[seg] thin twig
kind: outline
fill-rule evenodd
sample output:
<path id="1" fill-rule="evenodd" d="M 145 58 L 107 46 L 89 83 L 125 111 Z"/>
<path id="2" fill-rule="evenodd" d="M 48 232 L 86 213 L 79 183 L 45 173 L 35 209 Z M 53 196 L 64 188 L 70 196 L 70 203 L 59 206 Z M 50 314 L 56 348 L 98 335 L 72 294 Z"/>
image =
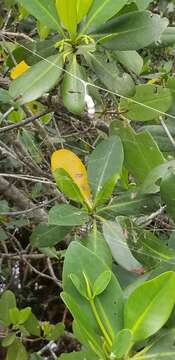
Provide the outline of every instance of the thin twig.
<path id="1" fill-rule="evenodd" d="M 42 254 L 30 254 L 20 253 L 20 255 L 18 255 L 11 253 L 0 253 L 0 258 L 8 259 L 18 261 L 25 261 L 26 259 L 33 260 L 39 260 L 47 257 L 46 255 Z"/>
<path id="2" fill-rule="evenodd" d="M 162 117 L 160 117 L 160 122 L 164 130 L 170 141 L 173 146 L 174 148 L 175 146 L 175 141 L 170 132 L 167 126 Z"/>
<path id="3" fill-rule="evenodd" d="M 23 33 L 21 33 L 17 32 L 17 33 L 4 30 L 1 30 L 0 32 L 0 36 L 8 36 L 14 38 L 14 37 L 23 38 L 32 42 L 34 42 L 36 41 L 29 36 Z"/>
<path id="4" fill-rule="evenodd" d="M 55 281 L 62 290 L 62 284 L 57 278 L 53 269 L 53 268 L 50 258 L 47 258 L 47 263 L 50 274 Z"/>
<path id="5" fill-rule="evenodd" d="M 36 177 L 27 175 L 16 174 L 0 173 L 0 177 L 1 176 L 9 178 L 13 178 L 22 180 L 26 180 L 32 182 L 37 182 L 45 184 L 55 185 L 57 184 L 45 178 Z"/>
<path id="6" fill-rule="evenodd" d="M 42 203 L 38 205 L 28 209 L 26 209 L 22 211 L 6 212 L 0 212 L 0 215 L 3 216 L 16 216 L 26 214 L 34 211 L 38 209 L 42 208 L 55 201 L 61 198 L 59 197 L 61 196 L 58 196 L 50 200 L 46 201 L 45 201 Z"/>
<path id="7" fill-rule="evenodd" d="M 29 117 L 23 120 L 22 121 L 15 124 L 9 125 L 4 127 L 0 129 L 0 133 L 2 133 L 12 130 L 17 129 L 28 124 L 33 122 L 39 118 L 49 113 L 50 112 L 47 108 L 47 110 L 44 110 L 35 115 Z"/>

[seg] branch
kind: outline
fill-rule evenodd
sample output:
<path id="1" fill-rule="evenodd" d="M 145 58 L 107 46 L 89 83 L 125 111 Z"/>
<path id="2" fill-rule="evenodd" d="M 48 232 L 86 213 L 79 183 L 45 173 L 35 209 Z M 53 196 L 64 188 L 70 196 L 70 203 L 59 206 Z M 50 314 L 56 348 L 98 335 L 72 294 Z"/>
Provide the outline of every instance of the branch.
<path id="1" fill-rule="evenodd" d="M 23 210 L 29 209 L 30 208 L 35 207 L 35 205 L 32 201 L 28 199 L 23 191 L 18 190 L 16 186 L 12 184 L 10 184 L 10 182 L 6 180 L 2 177 L 0 177 L 0 194 L 4 196 L 7 200 L 13 202 L 15 206 Z M 36 224 L 39 223 L 43 222 L 47 222 L 47 214 L 44 210 L 39 208 L 34 210 L 30 213 L 30 216 Z"/>
<path id="2" fill-rule="evenodd" d="M 47 110 L 44 110 L 35 115 L 29 117 L 23 120 L 22 121 L 15 124 L 9 125 L 5 127 L 1 128 L 0 129 L 0 133 L 2 133 L 12 130 L 16 129 L 33 122 L 39 118 L 49 113 L 50 112 L 47 108 Z"/>

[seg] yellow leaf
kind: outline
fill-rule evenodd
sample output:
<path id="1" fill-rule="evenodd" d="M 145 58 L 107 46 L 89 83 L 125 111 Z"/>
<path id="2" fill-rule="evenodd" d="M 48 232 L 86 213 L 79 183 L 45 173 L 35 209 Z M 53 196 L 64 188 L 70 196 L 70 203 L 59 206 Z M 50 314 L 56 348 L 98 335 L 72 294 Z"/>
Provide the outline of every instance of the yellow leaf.
<path id="1" fill-rule="evenodd" d="M 51 163 L 51 167 L 53 172 L 60 168 L 64 169 L 69 175 L 80 190 L 81 193 L 85 201 L 90 208 L 92 207 L 91 196 L 90 188 L 88 182 L 87 173 L 86 169 L 84 165 L 77 155 L 72 152 L 72 151 L 66 149 L 63 149 L 56 151 L 52 154 Z"/>
<path id="2" fill-rule="evenodd" d="M 10 75 L 13 80 L 14 80 L 25 72 L 27 71 L 25 70 L 27 70 L 31 67 L 24 61 L 22 61 L 18 64 L 11 70 Z"/>

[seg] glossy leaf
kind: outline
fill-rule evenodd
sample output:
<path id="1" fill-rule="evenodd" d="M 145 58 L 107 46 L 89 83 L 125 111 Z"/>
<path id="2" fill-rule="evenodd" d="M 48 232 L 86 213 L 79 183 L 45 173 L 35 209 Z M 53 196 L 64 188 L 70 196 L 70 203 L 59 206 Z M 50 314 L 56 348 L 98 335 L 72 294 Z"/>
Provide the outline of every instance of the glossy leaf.
<path id="1" fill-rule="evenodd" d="M 31 67 L 22 75 L 12 82 L 9 89 L 9 93 L 12 98 L 17 100 L 20 105 L 30 102 L 39 98 L 45 93 L 55 86 L 59 79 L 61 75 L 62 71 L 63 60 L 62 59 L 62 55 L 55 55 L 39 62 Z"/>
<path id="2" fill-rule="evenodd" d="M 152 1 L 153 0 L 134 0 L 137 5 L 139 10 L 143 10 L 147 8 L 148 6 Z"/>
<path id="3" fill-rule="evenodd" d="M 78 276 L 72 273 L 71 275 L 70 273 L 70 278 L 72 281 L 72 282 L 76 289 L 79 293 L 80 295 L 84 297 L 88 300 L 88 296 L 85 284 L 82 283 L 78 277 Z"/>
<path id="4" fill-rule="evenodd" d="M 157 360 L 161 359 L 166 360 L 170 360 L 174 359 L 175 355 L 174 341 L 175 337 L 175 329 L 171 329 L 173 330 L 167 330 L 162 333 L 152 344 L 151 347 L 149 347 L 145 354 L 141 355 L 139 358 L 139 360 L 145 360 L 150 359 L 150 355 L 152 360 Z"/>
<path id="5" fill-rule="evenodd" d="M 167 212 L 173 220 L 174 222 L 175 220 L 175 167 L 169 168 L 169 169 L 163 178 L 161 182 L 160 188 L 161 196 L 162 201 L 166 204 L 166 210 Z"/>
<path id="6" fill-rule="evenodd" d="M 123 122 L 116 120 L 111 124 L 110 132 L 112 135 L 116 135 L 120 137 L 123 145 L 124 151 L 124 160 L 125 166 L 134 177 L 135 181 L 138 183 L 142 183 L 147 175 L 157 166 L 163 164 L 165 160 L 156 143 L 148 131 L 144 131 L 137 133 L 134 130 L 127 122 Z"/>
<path id="7" fill-rule="evenodd" d="M 93 290 L 93 297 L 95 297 L 99 295 L 104 292 L 104 291 L 107 287 L 108 286 L 111 279 L 111 271 L 107 270 L 109 271 L 105 271 L 98 276 L 94 283 Z"/>
<path id="8" fill-rule="evenodd" d="M 175 272 L 165 272 L 159 276 L 141 285 L 136 289 L 132 292 L 127 301 L 125 307 L 125 327 L 131 330 L 135 341 L 141 341 L 146 339 L 150 336 L 156 333 L 165 323 L 168 319 L 170 315 L 174 305 L 175 299 Z"/>
<path id="9" fill-rule="evenodd" d="M 160 184 L 162 179 L 166 174 L 169 168 L 170 169 L 175 169 L 175 161 L 173 160 L 169 161 L 168 161 L 163 164 L 156 167 L 148 174 L 143 183 L 142 188 L 142 192 L 144 193 L 151 194 L 156 193 L 160 191 Z"/>
<path id="10" fill-rule="evenodd" d="M 81 23 L 80 22 L 84 16 L 88 13 L 88 11 L 90 8 L 93 2 L 93 0 L 77 0 L 77 23 Z"/>
<path id="11" fill-rule="evenodd" d="M 142 267 L 142 266 L 134 257 L 131 252 L 127 243 L 127 234 L 125 234 L 119 222 L 118 221 L 114 222 L 109 221 L 105 221 L 103 225 L 103 233 L 106 240 L 111 250 L 113 257 L 117 263 L 125 269 L 129 271 L 138 272 Z"/>
<path id="12" fill-rule="evenodd" d="M 96 27 L 104 23 L 111 18 L 120 11 L 123 6 L 127 3 L 127 0 L 117 0 L 119 1 L 115 2 L 112 0 L 106 0 L 100 1 L 102 0 L 94 0 L 87 17 L 85 24 L 83 28 L 82 33 L 86 33 L 89 28 Z"/>
<path id="13" fill-rule="evenodd" d="M 31 1 L 25 0 L 18 0 L 21 6 L 22 6 L 32 15 L 44 24 L 50 28 L 56 30 L 61 33 L 62 33 L 60 22 L 57 13 L 55 4 L 55 0 L 48 0 L 50 1 L 44 0 L 29 0 Z"/>
<path id="14" fill-rule="evenodd" d="M 165 262 L 172 259 L 175 255 L 175 252 L 167 247 L 166 243 L 165 243 L 150 231 L 136 225 L 135 223 L 128 219 L 124 220 L 123 228 L 127 235 L 127 241 L 132 253 L 137 260 L 147 269 L 152 269 L 161 262 Z"/>
<path id="15" fill-rule="evenodd" d="M 98 359 L 94 354 L 93 358 L 91 353 L 89 354 L 86 352 L 74 352 L 67 354 L 63 354 L 60 356 L 60 360 L 86 360 L 84 359 L 89 360 L 98 360 Z"/>
<path id="16" fill-rule="evenodd" d="M 81 204 L 86 206 L 87 204 L 85 201 L 84 197 L 80 190 L 80 189 L 76 183 L 74 182 L 72 178 L 64 169 L 60 168 L 53 172 L 56 183 L 58 187 L 61 191 L 63 193 L 70 199 Z"/>
<path id="17" fill-rule="evenodd" d="M 89 186 L 87 178 L 87 172 L 85 167 L 81 160 L 78 157 L 78 156 L 71 151 L 67 149 L 63 149 L 56 151 L 52 154 L 51 163 L 51 167 L 53 172 L 54 172 L 59 169 L 63 169 L 72 179 L 79 189 L 80 192 L 83 197 L 85 202 L 90 206 L 91 206 L 91 195 Z"/>
<path id="18" fill-rule="evenodd" d="M 149 121 L 159 117 L 160 115 L 159 111 L 163 112 L 167 112 L 171 106 L 172 102 L 172 98 L 170 90 L 156 85 L 138 85 L 136 88 L 136 93 L 134 97 L 129 100 L 121 100 L 120 107 L 120 111 L 126 111 L 125 116 L 129 119 L 135 121 Z M 140 105 L 136 103 L 132 102 L 132 99 L 137 102 L 144 105 Z M 153 109 L 149 109 L 150 106 Z"/>
<path id="19" fill-rule="evenodd" d="M 168 20 L 165 18 L 161 18 L 158 14 L 153 14 L 148 11 L 134 11 L 116 18 L 115 18 L 99 28 L 96 32 L 99 39 L 100 44 L 106 48 L 123 51 L 133 50 L 137 50 L 145 47 L 159 40 L 161 35 L 164 31 L 168 25 Z"/>
<path id="20" fill-rule="evenodd" d="M 31 314 L 31 307 L 27 307 L 25 308 L 21 310 L 20 309 L 19 320 L 19 324 L 24 324 L 29 318 Z"/>
<path id="21" fill-rule="evenodd" d="M 85 109 L 85 87 L 81 81 L 79 79 L 85 80 L 85 77 L 83 72 L 83 68 L 79 65 L 77 61 L 76 56 L 73 56 L 72 60 L 70 62 L 66 67 L 66 70 L 74 76 L 71 76 L 67 73 L 65 73 L 62 85 L 62 95 L 64 104 L 67 109 L 71 112 L 75 114 L 81 114 Z"/>
<path id="22" fill-rule="evenodd" d="M 115 92 L 121 95 L 127 96 L 131 96 L 134 94 L 135 90 L 135 84 L 133 80 L 129 74 L 125 72 L 120 71 L 115 61 L 110 59 L 110 61 L 108 61 L 108 60 L 105 56 L 98 53 L 92 54 L 94 53 L 88 53 L 84 55 L 87 62 L 90 67 L 94 72 L 101 82 L 106 87 L 110 90 Z"/>
<path id="23" fill-rule="evenodd" d="M 94 329 L 94 321 L 87 315 L 86 311 L 82 311 L 82 307 L 80 303 L 80 296 L 78 292 L 78 298 L 76 302 L 75 297 L 70 295 L 64 291 L 65 292 L 61 293 L 61 297 L 64 302 L 74 318 L 74 321 L 78 327 L 81 335 L 80 338 L 84 340 L 85 337 L 85 342 L 86 346 L 92 350 L 98 355 L 98 359 L 102 357 L 103 359 L 102 339 L 99 334 L 99 330 L 98 328 Z M 88 300 L 85 300 L 86 304 Z M 84 300 L 82 297 L 83 301 L 84 303 Z M 74 286 L 73 283 L 72 286 Z M 75 291 L 77 291 L 76 288 Z"/>
<path id="24" fill-rule="evenodd" d="M 115 359 L 119 359 L 122 358 L 127 355 L 129 351 L 132 346 L 133 342 L 132 338 L 132 334 L 130 330 L 126 329 L 122 329 L 116 336 L 116 337 L 112 346 L 111 354 L 117 358 Z"/>
<path id="25" fill-rule="evenodd" d="M 34 230 L 30 238 L 30 243 L 31 241 L 32 246 L 39 248 L 50 247 L 58 243 L 63 240 L 69 230 L 69 227 L 47 225 L 45 224 L 39 224 Z"/>
<path id="26" fill-rule="evenodd" d="M 110 249 L 107 243 L 104 238 L 103 234 L 101 233 L 95 228 L 92 232 L 88 233 L 86 237 L 83 239 L 82 244 L 97 255 L 102 261 L 104 261 L 107 266 L 111 269 L 112 267 L 112 257 Z"/>
<path id="27" fill-rule="evenodd" d="M 134 189 L 133 187 L 133 189 L 113 198 L 111 202 L 107 205 L 102 207 L 97 208 L 97 214 L 105 218 L 106 219 L 113 219 L 113 220 L 118 216 L 133 216 L 138 217 L 149 214 L 155 211 L 159 208 L 160 202 L 160 198 L 156 196 L 142 194 L 140 190 L 138 189 Z"/>
<path id="28" fill-rule="evenodd" d="M 76 6 L 77 4 L 77 0 L 56 0 L 56 8 L 59 16 L 66 29 L 67 30 L 71 33 L 74 34 L 76 33 L 77 23 L 77 10 Z"/>
<path id="29" fill-rule="evenodd" d="M 49 212 L 49 217 L 48 221 L 49 225 L 69 226 L 83 225 L 84 223 L 88 221 L 88 215 L 86 211 L 81 209 L 77 209 L 77 208 L 68 204 L 58 204 L 51 208 Z"/>
<path id="30" fill-rule="evenodd" d="M 74 305 L 71 305 L 71 299 L 68 305 L 74 308 L 73 312 L 74 318 L 76 321 L 80 322 L 79 316 L 86 316 L 89 324 L 88 331 L 93 331 L 97 335 L 101 335 L 101 331 L 92 312 L 90 304 L 87 300 L 80 296 L 70 278 L 70 274 L 73 273 L 79 278 L 80 282 L 85 283 L 84 273 L 88 279 L 88 280 L 92 287 L 99 275 L 105 271 L 109 271 L 109 269 L 102 260 L 91 251 L 77 242 L 73 242 L 69 247 L 66 254 L 63 273 L 63 289 L 74 301 L 78 305 L 76 309 Z M 112 274 L 109 284 L 106 290 L 95 299 L 97 309 L 101 320 L 105 322 L 107 330 L 112 338 L 116 332 L 122 328 L 122 315 L 123 299 L 120 287 L 114 275 Z"/>
<path id="31" fill-rule="evenodd" d="M 136 74 L 136 75 L 140 75 L 143 65 L 143 60 L 141 56 L 135 51 L 116 51 L 112 54 L 114 54 L 114 56 L 119 62 L 122 66 L 130 72 L 130 71 Z"/>
<path id="32" fill-rule="evenodd" d="M 123 161 L 123 150 L 121 142 L 119 138 L 120 137 L 112 136 L 106 140 L 102 141 L 91 154 L 89 158 L 88 165 L 88 178 L 92 191 L 94 195 L 95 203 L 98 201 L 100 204 L 100 194 L 102 191 L 104 186 L 114 177 L 120 175 L 122 169 Z"/>
<path id="33" fill-rule="evenodd" d="M 20 317 L 20 310 L 16 307 L 12 308 L 9 310 L 10 319 L 12 324 L 15 325 L 19 323 Z"/>

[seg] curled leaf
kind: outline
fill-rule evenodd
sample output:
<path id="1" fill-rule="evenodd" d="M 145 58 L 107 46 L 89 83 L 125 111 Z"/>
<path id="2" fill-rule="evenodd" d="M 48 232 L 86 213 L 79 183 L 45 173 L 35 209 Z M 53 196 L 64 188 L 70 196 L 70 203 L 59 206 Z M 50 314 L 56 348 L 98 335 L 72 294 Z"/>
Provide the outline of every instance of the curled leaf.
<path id="1" fill-rule="evenodd" d="M 91 196 L 90 188 L 88 182 L 86 169 L 84 165 L 77 155 L 75 154 L 71 151 L 67 149 L 63 149 L 56 151 L 52 154 L 51 163 L 51 167 L 53 172 L 54 172 L 58 169 L 62 169 L 67 172 L 70 177 L 71 177 L 73 181 L 78 187 L 86 203 L 90 208 L 92 207 Z"/>

